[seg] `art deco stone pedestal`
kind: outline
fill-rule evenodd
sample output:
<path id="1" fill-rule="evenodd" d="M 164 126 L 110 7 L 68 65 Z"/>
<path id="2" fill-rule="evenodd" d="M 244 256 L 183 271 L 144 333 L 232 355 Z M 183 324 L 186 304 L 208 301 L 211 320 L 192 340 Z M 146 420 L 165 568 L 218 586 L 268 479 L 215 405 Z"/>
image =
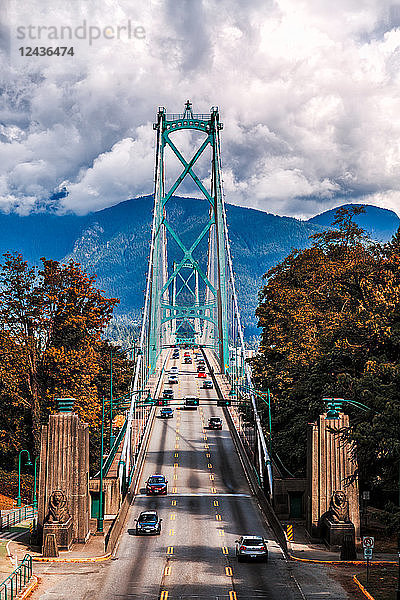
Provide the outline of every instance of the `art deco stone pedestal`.
<path id="1" fill-rule="evenodd" d="M 336 523 L 326 519 L 322 527 L 322 537 L 326 545 L 330 551 L 339 551 L 343 545 L 345 537 L 351 537 L 354 541 L 355 537 L 355 531 L 353 523 Z"/>
<path id="2" fill-rule="evenodd" d="M 54 532 L 58 543 L 63 547 L 70 547 L 71 542 L 86 542 L 89 536 L 89 491 L 88 487 L 89 471 L 89 432 L 88 425 L 80 421 L 79 417 L 72 412 L 60 412 L 50 416 L 48 425 L 42 427 L 39 479 L 38 510 L 38 524 L 42 532 L 44 526 L 51 525 L 55 527 Z M 49 500 L 56 490 L 64 494 L 71 522 L 65 527 L 65 523 L 47 523 L 49 511 Z M 60 406 L 68 406 L 68 401 L 60 402 Z M 74 400 L 68 399 L 71 409 Z M 70 528 L 72 533 L 70 538 Z"/>
<path id="3" fill-rule="evenodd" d="M 43 546 L 46 547 L 46 539 L 48 535 L 54 535 L 56 546 L 58 550 L 68 550 L 71 548 L 73 541 L 73 526 L 72 517 L 65 523 L 45 523 L 43 529 L 43 538 L 44 542 Z M 43 555 L 46 555 L 43 550 Z"/>
<path id="4" fill-rule="evenodd" d="M 331 499 L 337 490 L 343 490 L 347 496 L 349 513 L 348 519 L 354 526 L 356 541 L 360 534 L 360 524 L 358 482 L 357 477 L 353 477 L 356 469 L 357 465 L 350 451 L 350 446 L 340 437 L 340 429 L 349 426 L 349 416 L 339 412 L 339 419 L 327 419 L 325 414 L 320 415 L 318 422 L 308 424 L 307 449 L 307 493 L 306 512 L 307 530 L 312 538 L 322 538 L 322 518 L 328 511 Z M 352 483 L 348 482 L 353 478 Z"/>

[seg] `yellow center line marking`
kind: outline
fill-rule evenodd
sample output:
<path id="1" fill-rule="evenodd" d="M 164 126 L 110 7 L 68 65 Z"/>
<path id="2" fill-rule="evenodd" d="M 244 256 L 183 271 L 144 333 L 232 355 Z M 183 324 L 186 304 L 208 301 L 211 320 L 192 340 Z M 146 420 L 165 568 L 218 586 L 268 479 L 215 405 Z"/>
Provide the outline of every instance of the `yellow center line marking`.
<path id="1" fill-rule="evenodd" d="M 176 500 L 172 500 L 171 502 L 171 506 L 176 506 L 177 505 L 177 501 Z"/>
<path id="2" fill-rule="evenodd" d="M 229 600 L 237 600 L 237 595 L 235 591 L 230 591 L 229 594 Z"/>
<path id="3" fill-rule="evenodd" d="M 228 555 L 228 548 L 225 546 L 222 547 L 222 552 L 224 555 Z"/>
<path id="4" fill-rule="evenodd" d="M 165 567 L 164 571 L 164 575 L 166 575 L 166 576 L 171 574 L 171 566 L 166 566 L 168 567 Z"/>
<path id="5" fill-rule="evenodd" d="M 167 549 L 167 555 L 172 555 L 174 552 L 174 548 L 173 546 L 169 546 Z"/>
<path id="6" fill-rule="evenodd" d="M 162 591 L 161 593 L 160 600 L 167 600 L 168 598 L 168 591 Z M 235 597 L 236 599 L 236 596 Z"/>
<path id="7" fill-rule="evenodd" d="M 209 457 L 211 456 L 209 452 L 207 452 L 206 455 L 207 458 L 211 458 Z"/>
<path id="8" fill-rule="evenodd" d="M 179 454 L 177 451 L 174 455 L 175 458 L 178 458 Z"/>
<path id="9" fill-rule="evenodd" d="M 177 487 L 173 487 L 172 489 L 172 493 L 177 493 Z"/>
<path id="10" fill-rule="evenodd" d="M 209 449 L 209 445 L 208 444 L 204 444 L 205 449 L 209 450 L 207 449 Z"/>
<path id="11" fill-rule="evenodd" d="M 213 480 L 215 479 L 213 474 L 210 474 L 209 476 L 210 480 L 214 481 Z"/>
<path id="12" fill-rule="evenodd" d="M 225 568 L 225 572 L 227 576 L 231 577 L 233 574 L 232 568 L 228 566 L 226 567 Z"/>
<path id="13" fill-rule="evenodd" d="M 175 532 L 175 531 L 174 529 L 170 529 L 169 532 L 169 536 L 174 536 Z"/>
<path id="14" fill-rule="evenodd" d="M 208 468 L 211 469 L 212 468 L 212 464 L 210 463 L 208 463 Z"/>
<path id="15" fill-rule="evenodd" d="M 176 514 L 174 513 L 173 512 L 170 516 L 170 520 L 175 520 L 176 518 Z"/>
<path id="16" fill-rule="evenodd" d="M 215 517 L 217 521 L 221 521 L 221 516 L 220 514 L 216 514 Z"/>
<path id="17" fill-rule="evenodd" d="M 174 474 L 173 477 L 174 480 L 177 480 L 178 479 L 178 475 L 176 474 Z"/>
<path id="18" fill-rule="evenodd" d="M 204 434 L 203 439 L 206 440 L 208 439 L 206 434 L 205 436 Z"/>
<path id="19" fill-rule="evenodd" d="M 179 466 L 178 463 L 174 463 L 174 468 L 177 468 Z"/>
<path id="20" fill-rule="evenodd" d="M 213 503 L 214 506 L 219 506 L 219 501 L 218 500 L 214 500 Z"/>
<path id="21" fill-rule="evenodd" d="M 175 445 L 175 449 L 179 449 L 179 445 L 177 442 Z"/>
<path id="22" fill-rule="evenodd" d="M 223 537 L 224 535 L 224 531 L 225 530 L 221 529 L 219 531 L 219 536 Z"/>
<path id="23" fill-rule="evenodd" d="M 215 487 L 211 487 L 211 493 L 215 494 L 217 491 Z"/>

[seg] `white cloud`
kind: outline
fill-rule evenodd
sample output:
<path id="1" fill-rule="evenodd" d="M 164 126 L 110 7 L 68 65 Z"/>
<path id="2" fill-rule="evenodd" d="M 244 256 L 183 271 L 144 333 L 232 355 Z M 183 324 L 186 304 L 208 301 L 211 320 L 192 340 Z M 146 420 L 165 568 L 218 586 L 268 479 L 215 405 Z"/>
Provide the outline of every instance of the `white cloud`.
<path id="1" fill-rule="evenodd" d="M 375 204 L 399 211 L 400 161 L 400 8 L 388 0 L 337 0 L 333 11 L 331 0 L 254 0 L 244 3 L 238 0 L 153 0 L 133 6 L 131 0 L 76 0 L 68 6 L 60 0 L 31 0 L 29 14 L 17 0 L 9 0 L 8 22 L 10 26 L 11 58 L 3 54 L 0 111 L 0 209 L 26 212 L 43 203 L 64 183 L 70 193 L 59 208 L 83 213 L 109 206 L 137 195 L 153 192 L 155 136 L 151 125 L 158 107 L 164 104 L 171 113 L 181 111 L 186 98 L 192 99 L 195 111 L 207 112 L 212 105 L 219 105 L 225 127 L 222 134 L 224 177 L 227 201 L 280 214 L 306 217 L 344 202 L 375 198 Z M 17 40 L 17 26 L 60 26 L 113 27 L 124 26 L 130 21 L 132 26 L 143 26 L 146 39 L 122 39 L 74 40 L 75 57 L 18 57 L 18 48 L 27 41 Z M 208 164 L 204 159 L 198 167 L 199 177 L 208 181 Z M 182 137 L 185 157 L 190 155 L 190 137 Z M 181 170 L 176 161 L 170 170 L 171 177 Z M 193 187 L 187 186 L 177 192 L 192 193 Z M 55 42 L 41 39 L 40 44 L 55 46 Z"/>

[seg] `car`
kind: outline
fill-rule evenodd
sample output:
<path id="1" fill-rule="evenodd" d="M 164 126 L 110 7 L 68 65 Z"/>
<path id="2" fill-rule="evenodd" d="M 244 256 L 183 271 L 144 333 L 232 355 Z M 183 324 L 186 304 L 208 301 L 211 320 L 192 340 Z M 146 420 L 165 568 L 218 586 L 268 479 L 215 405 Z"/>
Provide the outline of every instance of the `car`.
<path id="1" fill-rule="evenodd" d="M 210 380 L 205 380 L 203 383 L 202 388 L 207 389 L 212 389 L 213 387 L 213 382 Z"/>
<path id="2" fill-rule="evenodd" d="M 190 357 L 190 352 L 186 351 L 185 353 L 184 351 L 184 357 Z"/>
<path id="3" fill-rule="evenodd" d="M 138 519 L 135 519 L 136 523 L 136 535 L 148 534 L 159 535 L 161 532 L 161 525 L 162 519 L 159 518 L 157 512 L 152 510 L 144 511 L 139 515 Z"/>
<path id="4" fill-rule="evenodd" d="M 199 371 L 198 374 L 198 378 L 206 378 L 206 373 L 203 371 Z"/>
<path id="5" fill-rule="evenodd" d="M 184 363 L 187 364 L 192 364 L 192 359 L 189 357 L 185 357 L 184 359 Z"/>
<path id="6" fill-rule="evenodd" d="M 236 540 L 235 539 L 236 547 L 236 555 L 239 562 L 247 559 L 252 560 L 261 560 L 267 563 L 268 559 L 268 555 L 267 540 L 261 536 L 245 535 Z"/>
<path id="7" fill-rule="evenodd" d="M 208 423 L 208 427 L 209 429 L 222 430 L 222 427 L 223 423 L 221 418 L 219 417 L 210 417 Z"/>
<path id="8" fill-rule="evenodd" d="M 171 384 L 178 384 L 178 379 L 177 375 L 171 374 L 168 378 L 168 383 Z"/>
<path id="9" fill-rule="evenodd" d="M 187 409 L 192 409 L 197 410 L 197 408 L 199 404 L 199 400 L 197 397 L 193 396 L 187 396 L 185 397 L 184 398 L 184 408 Z"/>
<path id="10" fill-rule="evenodd" d="M 173 409 L 170 407 L 165 407 L 161 409 L 160 413 L 160 417 L 163 418 L 172 418 L 173 416 Z"/>
<path id="11" fill-rule="evenodd" d="M 163 398 L 168 399 L 173 399 L 174 395 L 173 389 L 169 388 L 165 388 L 163 391 Z"/>
<path id="12" fill-rule="evenodd" d="M 170 374 L 177 374 L 179 370 L 177 366 L 172 366 L 170 370 Z"/>
<path id="13" fill-rule="evenodd" d="M 197 367 L 197 371 L 200 372 L 200 371 L 204 372 L 205 370 L 205 365 L 198 365 Z"/>
<path id="14" fill-rule="evenodd" d="M 146 483 L 146 495 L 167 495 L 167 486 L 168 482 L 164 475 L 159 474 L 155 474 L 150 476 Z"/>

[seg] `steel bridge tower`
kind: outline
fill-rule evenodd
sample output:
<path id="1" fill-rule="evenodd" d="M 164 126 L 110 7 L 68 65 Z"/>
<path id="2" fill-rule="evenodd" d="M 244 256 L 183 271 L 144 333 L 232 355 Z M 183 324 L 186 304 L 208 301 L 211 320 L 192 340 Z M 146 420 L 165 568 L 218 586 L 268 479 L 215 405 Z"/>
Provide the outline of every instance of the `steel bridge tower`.
<path id="1" fill-rule="evenodd" d="M 187 100 L 183 114 L 167 114 L 165 108 L 160 108 L 157 115 L 157 121 L 153 126 L 157 136 L 154 199 L 153 228 L 150 259 L 151 279 L 148 339 L 148 357 L 150 370 L 155 368 L 157 358 L 162 348 L 183 340 L 183 330 L 189 328 L 188 336 L 198 342 L 215 350 L 223 374 L 229 366 L 227 264 L 219 133 L 223 126 L 220 122 L 218 108 L 212 108 L 209 114 L 193 114 L 191 103 Z M 192 179 L 206 201 L 205 206 L 208 211 L 208 219 L 202 230 L 191 244 L 184 243 L 177 227 L 173 227 L 168 218 L 167 203 L 187 176 Z M 171 138 L 179 130 L 196 130 L 203 134 L 203 140 L 188 162 Z M 170 187 L 166 190 L 166 160 L 165 153 L 167 146 L 183 165 L 183 170 Z M 194 166 L 206 150 L 210 152 L 211 172 L 211 182 L 209 192 L 194 171 Z M 182 254 L 180 260 L 174 263 L 169 274 L 167 255 L 167 237 L 175 241 Z M 208 262 L 203 266 L 197 255 L 201 242 L 208 238 Z M 187 293 L 181 294 L 183 287 Z"/>

